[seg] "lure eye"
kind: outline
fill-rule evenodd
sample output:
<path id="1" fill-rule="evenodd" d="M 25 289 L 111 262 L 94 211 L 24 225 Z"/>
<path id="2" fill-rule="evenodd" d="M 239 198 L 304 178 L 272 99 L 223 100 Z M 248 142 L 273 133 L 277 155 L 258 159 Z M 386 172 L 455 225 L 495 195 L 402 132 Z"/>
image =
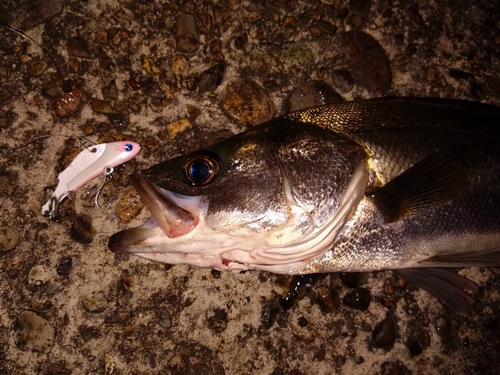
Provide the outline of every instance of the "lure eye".
<path id="1" fill-rule="evenodd" d="M 129 143 L 128 143 L 124 145 L 124 150 L 128 152 L 132 151 L 133 149 L 133 145 Z"/>
<path id="2" fill-rule="evenodd" d="M 184 172 L 188 180 L 195 186 L 203 186 L 209 183 L 216 175 L 219 169 L 219 163 L 213 158 L 209 156 L 202 154 L 197 154 L 189 157 L 186 161 L 184 165 Z"/>

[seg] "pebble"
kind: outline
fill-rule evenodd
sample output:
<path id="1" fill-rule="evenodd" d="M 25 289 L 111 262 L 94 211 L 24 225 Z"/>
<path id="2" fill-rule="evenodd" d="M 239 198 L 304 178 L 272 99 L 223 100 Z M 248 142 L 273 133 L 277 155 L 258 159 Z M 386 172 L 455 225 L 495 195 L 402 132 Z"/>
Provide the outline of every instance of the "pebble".
<path id="1" fill-rule="evenodd" d="M 64 94 L 54 102 L 53 107 L 56 114 L 62 117 L 68 116 L 74 114 L 78 109 L 83 96 L 82 92 L 77 88 L 75 88 L 70 91 Z"/>
<path id="2" fill-rule="evenodd" d="M 36 1 L 32 1 L 24 3 L 18 3 L 11 14 L 7 14 L 10 20 L 15 21 L 11 25 L 22 29 L 23 30 L 27 30 L 41 24 L 62 12 L 62 4 L 60 0 L 40 0 Z"/>
<path id="3" fill-rule="evenodd" d="M 308 322 L 308 321 L 305 317 L 301 316 L 298 320 L 298 324 L 300 327 L 304 327 L 307 326 Z"/>
<path id="4" fill-rule="evenodd" d="M 103 87 L 101 91 L 103 95 L 106 99 L 112 100 L 116 100 L 118 97 L 118 90 L 116 85 L 116 81 L 114 79 L 110 81 L 109 81 L 107 85 Z"/>
<path id="5" fill-rule="evenodd" d="M 188 118 L 184 118 L 179 120 L 168 125 L 167 126 L 167 133 L 169 138 L 172 139 L 176 138 L 179 134 L 184 132 L 193 128 L 193 124 L 191 122 Z"/>
<path id="6" fill-rule="evenodd" d="M 150 77 L 144 77 L 140 82 L 141 85 L 146 93 L 150 98 L 155 99 L 162 100 L 166 98 L 165 92 L 163 90 L 160 85 L 154 78 Z"/>
<path id="7" fill-rule="evenodd" d="M 271 120 L 275 114 L 275 107 L 268 94 L 256 83 L 249 79 L 243 79 L 229 84 L 222 100 L 222 107 L 228 116 L 241 125 L 252 126 Z"/>
<path id="8" fill-rule="evenodd" d="M 70 231 L 71 238 L 75 241 L 85 245 L 92 243 L 93 240 L 97 232 L 92 225 L 92 218 L 88 215 L 81 215 L 76 217 L 72 224 Z"/>
<path id="9" fill-rule="evenodd" d="M 143 206 L 143 204 L 133 186 L 129 186 L 125 191 L 122 197 L 119 201 L 116 207 L 116 215 L 120 222 L 124 223 L 128 223 L 139 214 Z"/>
<path id="10" fill-rule="evenodd" d="M 227 374 L 217 351 L 214 351 L 208 347 L 198 342 L 193 342 L 192 340 L 188 342 L 181 342 L 173 349 L 174 356 L 169 360 L 163 373 L 174 375 L 195 375 L 199 374 L 208 375 L 222 375 Z"/>
<path id="11" fill-rule="evenodd" d="M 9 251 L 15 248 L 18 243 L 20 239 L 20 235 L 19 231 L 15 228 L 8 226 L 2 226 L 0 229 L 0 252 Z"/>
<path id="12" fill-rule="evenodd" d="M 316 289 L 318 300 L 323 307 L 325 309 L 329 312 L 337 312 L 340 305 L 340 297 L 336 290 L 332 290 L 326 286 L 322 286 Z"/>
<path id="13" fill-rule="evenodd" d="M 268 76 L 271 74 L 279 74 L 290 75 L 292 71 L 295 76 L 301 72 L 309 72 L 318 60 L 317 54 L 308 46 L 298 43 L 287 43 L 280 46 L 273 44 L 249 44 L 243 57 L 243 61 L 249 73 L 258 76 Z"/>
<path id="14" fill-rule="evenodd" d="M 176 27 L 177 48 L 181 51 L 189 53 L 193 53 L 199 48 L 200 42 L 194 16 L 191 14 L 183 14 L 178 17 Z"/>
<path id="15" fill-rule="evenodd" d="M 229 5 L 230 9 L 234 11 L 239 9 L 241 4 L 241 0 L 226 0 L 228 5 Z"/>
<path id="16" fill-rule="evenodd" d="M 98 99 L 94 99 L 91 104 L 91 108 L 94 112 L 102 114 L 109 114 L 114 113 L 114 112 L 113 108 L 109 102 L 104 100 Z"/>
<path id="17" fill-rule="evenodd" d="M 32 76 L 37 76 L 41 75 L 45 71 L 47 67 L 46 63 L 40 60 L 36 59 L 28 61 L 26 65 L 28 74 Z"/>
<path id="18" fill-rule="evenodd" d="M 190 67 L 188 59 L 185 56 L 181 55 L 173 55 L 171 64 L 172 70 L 172 72 L 176 77 L 180 82 L 180 79 L 188 76 L 190 71 Z"/>
<path id="19" fill-rule="evenodd" d="M 264 304 L 263 303 L 260 319 L 260 321 L 265 329 L 270 329 L 275 322 L 277 318 L 277 316 L 280 310 L 280 305 L 275 301 L 269 301 Z"/>
<path id="20" fill-rule="evenodd" d="M 49 85 L 45 85 L 42 89 L 42 95 L 48 99 L 55 99 L 61 96 L 62 94 L 61 88 L 57 85 L 52 83 L 47 84 Z"/>
<path id="21" fill-rule="evenodd" d="M 73 37 L 69 39 L 68 39 L 66 47 L 67 47 L 68 54 L 71 56 L 78 57 L 88 58 L 90 56 L 89 51 L 88 45 L 85 39 L 81 37 Z"/>
<path id="22" fill-rule="evenodd" d="M 47 362 L 43 362 L 40 366 L 38 375 L 71 375 L 71 370 L 66 369 L 63 365 L 54 363 Z"/>
<path id="23" fill-rule="evenodd" d="M 368 308 L 371 301 L 371 294 L 369 289 L 363 288 L 356 288 L 349 292 L 343 299 L 343 303 L 346 305 L 359 310 L 366 311 Z"/>
<path id="24" fill-rule="evenodd" d="M 352 76 L 347 69 L 338 69 L 331 72 L 332 83 L 336 89 L 343 93 L 347 93 L 353 90 L 354 84 L 354 80 Z"/>
<path id="25" fill-rule="evenodd" d="M 108 116 L 109 121 L 113 127 L 121 131 L 127 127 L 130 123 L 130 118 L 128 115 L 121 113 L 109 113 Z"/>
<path id="26" fill-rule="evenodd" d="M 73 265 L 73 261 L 71 257 L 62 257 L 56 269 L 58 275 L 62 276 L 66 276 L 70 274 L 72 271 Z"/>
<path id="27" fill-rule="evenodd" d="M 213 91 L 222 83 L 226 65 L 224 62 L 220 62 L 215 65 L 208 69 L 207 69 L 201 73 L 198 78 L 199 79 L 198 86 L 199 93 L 203 93 Z"/>
<path id="28" fill-rule="evenodd" d="M 211 314 L 212 315 L 207 318 L 207 321 L 209 328 L 217 334 L 222 332 L 227 328 L 228 320 L 227 312 L 223 309 L 219 308 L 215 308 Z"/>
<path id="29" fill-rule="evenodd" d="M 172 324 L 172 316 L 170 312 L 166 308 L 162 308 L 159 313 L 159 325 L 163 328 L 167 329 L 171 328 Z"/>
<path id="30" fill-rule="evenodd" d="M 32 267 L 28 275 L 28 284 L 31 285 L 40 285 L 48 281 L 49 277 L 47 271 L 43 265 L 37 265 L 33 267 Z"/>
<path id="31" fill-rule="evenodd" d="M 108 303 L 105 297 L 102 293 L 87 293 L 82 296 L 82 304 L 86 311 L 93 313 L 99 313 L 105 311 L 108 306 Z"/>
<path id="32" fill-rule="evenodd" d="M 397 324 L 394 318 L 388 316 L 376 325 L 372 333 L 372 342 L 374 347 L 379 348 L 388 348 L 392 347 L 396 339 L 397 335 Z"/>
<path id="33" fill-rule="evenodd" d="M 348 65 L 348 69 L 357 85 L 369 91 L 371 94 L 381 96 L 388 93 L 391 87 L 392 81 L 392 74 L 388 58 L 380 44 L 371 36 L 363 32 L 349 31 L 335 35 L 334 44 L 334 48 L 338 50 L 341 63 Z"/>
<path id="34" fill-rule="evenodd" d="M 54 343 L 55 335 L 55 331 L 52 325 L 47 320 L 36 313 L 35 312 L 26 310 L 24 311 L 18 316 L 14 327 L 17 332 L 16 344 L 20 349 L 25 351 L 30 350 L 41 352 L 46 352 Z"/>
<path id="35" fill-rule="evenodd" d="M 341 96 L 332 89 L 329 85 L 322 81 L 312 80 L 303 83 L 298 87 L 292 91 L 285 102 L 284 107 L 284 113 L 291 112 L 306 108 L 317 106 L 337 103 L 341 103 L 343 100 Z"/>

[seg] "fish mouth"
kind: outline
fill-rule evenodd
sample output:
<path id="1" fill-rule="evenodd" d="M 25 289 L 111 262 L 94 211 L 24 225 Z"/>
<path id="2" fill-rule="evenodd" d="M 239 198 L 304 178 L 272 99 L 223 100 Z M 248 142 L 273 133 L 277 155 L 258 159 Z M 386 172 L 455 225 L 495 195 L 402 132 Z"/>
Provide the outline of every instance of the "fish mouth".
<path id="1" fill-rule="evenodd" d="M 110 238 L 108 244 L 109 249 L 116 253 L 130 253 L 144 258 L 169 264 L 189 264 L 201 267 L 238 272 L 248 270 L 248 265 L 232 259 L 227 259 L 223 254 L 225 250 L 239 247 L 240 241 L 233 243 L 234 239 L 226 239 L 217 250 L 211 249 L 210 245 L 216 238 L 216 233 L 206 228 L 203 217 L 208 205 L 207 200 L 204 196 L 187 196 L 166 190 L 153 183 L 141 173 L 137 172 L 129 175 L 129 179 L 139 195 L 141 200 L 151 213 L 151 218 L 141 226 L 124 230 L 114 234 Z"/>
<path id="2" fill-rule="evenodd" d="M 156 234 L 158 226 L 166 237 L 173 239 L 190 233 L 196 226 L 199 222 L 199 208 L 196 201 L 196 197 L 191 197 L 178 194 L 165 190 L 153 183 L 140 173 L 136 173 L 129 175 L 129 180 L 150 212 L 152 217 L 147 223 L 142 226 L 119 232 L 110 237 L 108 247 L 115 252 L 131 252 L 129 247 L 135 245 L 140 245 L 142 241 Z"/>

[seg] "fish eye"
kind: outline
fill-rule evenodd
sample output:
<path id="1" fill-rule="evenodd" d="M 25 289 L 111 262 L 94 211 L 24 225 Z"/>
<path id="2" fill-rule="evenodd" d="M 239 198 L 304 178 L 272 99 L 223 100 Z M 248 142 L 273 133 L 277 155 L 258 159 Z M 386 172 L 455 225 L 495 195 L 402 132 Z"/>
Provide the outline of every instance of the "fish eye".
<path id="1" fill-rule="evenodd" d="M 209 183 L 214 178 L 217 173 L 219 169 L 219 163 L 213 158 L 207 155 L 200 154 L 189 156 L 184 165 L 184 172 L 189 181 L 195 186 L 203 186 Z"/>
<path id="2" fill-rule="evenodd" d="M 128 152 L 132 151 L 133 149 L 133 145 L 129 143 L 128 143 L 124 145 L 124 150 Z"/>

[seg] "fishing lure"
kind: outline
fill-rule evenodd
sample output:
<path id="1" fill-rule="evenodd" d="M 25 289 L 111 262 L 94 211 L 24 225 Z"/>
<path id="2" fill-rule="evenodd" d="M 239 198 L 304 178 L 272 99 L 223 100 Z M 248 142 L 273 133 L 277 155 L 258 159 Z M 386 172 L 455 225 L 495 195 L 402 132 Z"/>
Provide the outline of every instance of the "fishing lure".
<path id="1" fill-rule="evenodd" d="M 51 218 L 55 218 L 57 214 L 58 205 L 71 193 L 101 174 L 105 174 L 105 181 L 99 188 L 98 193 L 95 198 L 95 203 L 97 207 L 102 209 L 98 202 L 99 194 L 116 166 L 120 165 L 134 158 L 140 152 L 141 148 L 139 144 L 129 141 L 119 141 L 121 142 L 106 143 L 94 145 L 86 148 L 78 154 L 71 164 L 58 175 L 58 184 L 55 190 L 51 188 L 47 188 L 51 193 L 50 197 L 42 207 L 42 214 Z"/>

